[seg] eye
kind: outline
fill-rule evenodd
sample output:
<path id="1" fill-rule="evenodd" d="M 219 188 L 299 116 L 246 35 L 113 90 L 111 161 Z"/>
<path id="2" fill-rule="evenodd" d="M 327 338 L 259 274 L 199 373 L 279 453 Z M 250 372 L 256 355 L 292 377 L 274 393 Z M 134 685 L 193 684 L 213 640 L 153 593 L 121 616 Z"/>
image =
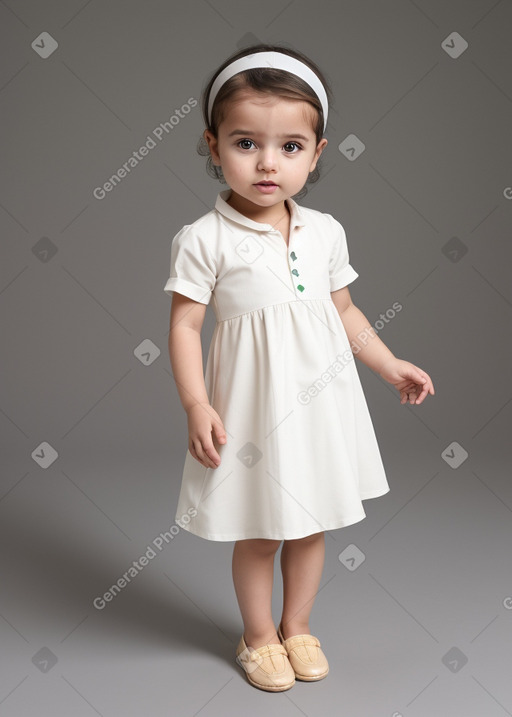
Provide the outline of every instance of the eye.
<path id="1" fill-rule="evenodd" d="M 284 145 L 285 148 L 291 146 L 296 146 L 299 152 L 302 148 L 298 143 L 294 142 L 289 142 Z M 289 153 L 296 153 L 294 152 L 286 152 Z"/>
<path id="2" fill-rule="evenodd" d="M 246 139 L 241 139 L 237 144 L 237 146 L 239 146 L 243 143 L 246 143 L 253 144 L 252 140 Z M 243 149 L 248 149 L 251 147 L 243 146 L 245 147 L 240 147 Z"/>

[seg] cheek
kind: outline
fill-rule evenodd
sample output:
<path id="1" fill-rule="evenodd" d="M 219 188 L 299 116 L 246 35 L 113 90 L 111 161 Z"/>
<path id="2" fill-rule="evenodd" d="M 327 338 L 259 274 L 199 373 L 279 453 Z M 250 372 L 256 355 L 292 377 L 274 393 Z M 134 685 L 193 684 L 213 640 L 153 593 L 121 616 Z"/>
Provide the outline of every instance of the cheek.
<path id="1" fill-rule="evenodd" d="M 222 159 L 223 159 L 225 163 L 229 164 L 230 166 L 234 166 L 236 165 L 238 160 L 236 151 L 231 148 L 228 148 L 223 151 Z"/>
<path id="2" fill-rule="evenodd" d="M 225 161 L 229 166 L 232 172 L 242 174 L 247 171 L 250 167 L 251 163 L 251 159 L 248 155 L 244 155 L 240 153 L 235 150 L 228 150 L 225 155 Z"/>

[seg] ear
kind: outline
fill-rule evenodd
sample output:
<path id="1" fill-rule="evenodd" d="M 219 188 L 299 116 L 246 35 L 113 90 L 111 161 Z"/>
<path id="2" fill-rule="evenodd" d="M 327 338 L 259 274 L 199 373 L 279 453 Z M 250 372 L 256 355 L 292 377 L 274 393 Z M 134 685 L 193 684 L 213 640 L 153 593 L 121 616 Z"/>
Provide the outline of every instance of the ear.
<path id="1" fill-rule="evenodd" d="M 322 138 L 322 139 L 318 144 L 310 168 L 309 172 L 312 172 L 315 168 L 319 158 L 322 152 L 328 144 L 328 140 L 326 138 Z"/>
<path id="2" fill-rule="evenodd" d="M 203 134 L 203 136 L 207 143 L 209 148 L 213 163 L 218 166 L 220 166 L 220 157 L 218 153 L 218 141 L 215 137 L 212 132 L 206 129 Z"/>

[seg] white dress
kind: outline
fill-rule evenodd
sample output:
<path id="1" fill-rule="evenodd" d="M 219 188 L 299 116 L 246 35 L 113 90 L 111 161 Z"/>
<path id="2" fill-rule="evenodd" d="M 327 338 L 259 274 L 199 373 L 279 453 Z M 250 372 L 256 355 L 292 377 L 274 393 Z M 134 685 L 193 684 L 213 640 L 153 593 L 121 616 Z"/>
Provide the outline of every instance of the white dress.
<path id="1" fill-rule="evenodd" d="M 366 518 L 361 501 L 383 495 L 390 490 L 348 337 L 330 293 L 352 282 L 358 275 L 350 265 L 346 237 L 342 225 L 329 214 L 298 205 L 293 199 L 287 200 L 291 215 L 289 246 L 273 226 L 250 220 L 227 204 L 230 188 L 218 194 L 215 208 L 190 225 L 184 226 L 172 240 L 170 276 L 163 290 L 170 295 L 174 290 L 202 303 L 211 303 L 217 320 L 208 354 L 204 379 L 209 401 L 224 423 L 228 442 L 217 447 L 222 462 L 215 468 L 204 468 L 187 450 L 175 520 L 183 528 L 207 540 L 221 541 L 261 538 L 282 540 L 301 538 L 320 531 L 338 529 Z"/>

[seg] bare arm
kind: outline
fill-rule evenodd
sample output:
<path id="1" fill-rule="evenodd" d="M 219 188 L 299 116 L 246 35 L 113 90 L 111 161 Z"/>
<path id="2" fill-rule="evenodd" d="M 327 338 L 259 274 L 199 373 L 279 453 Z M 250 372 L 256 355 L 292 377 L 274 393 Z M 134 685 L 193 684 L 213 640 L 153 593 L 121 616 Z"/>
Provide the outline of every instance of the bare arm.
<path id="1" fill-rule="evenodd" d="M 366 317 L 352 302 L 348 286 L 330 293 L 340 316 L 351 345 L 352 352 L 366 365 L 394 386 L 400 393 L 401 403 L 420 404 L 429 392 L 432 396 L 435 392 L 431 378 L 425 371 L 411 363 L 397 358 L 378 336 Z"/>
<path id="2" fill-rule="evenodd" d="M 173 293 L 170 316 L 169 341 L 169 355 L 173 373 L 183 408 L 187 411 L 193 406 L 199 403 L 209 403 L 204 381 L 201 336 L 201 331 L 207 306 L 178 293 Z"/>
<path id="3" fill-rule="evenodd" d="M 348 286 L 331 293 L 332 299 L 338 311 L 351 345 L 353 353 L 372 370 L 379 373 L 384 363 L 389 360 L 395 358 L 394 354 L 390 350 L 378 336 L 361 310 L 352 303 Z"/>
<path id="4" fill-rule="evenodd" d="M 201 331 L 207 306 L 175 292 L 172 299 L 170 318 L 169 341 L 169 355 L 174 378 L 182 405 L 187 414 L 189 437 L 189 449 L 193 457 L 206 467 L 216 468 L 220 463 L 220 457 L 213 444 L 212 431 L 219 443 L 226 443 L 226 436 L 222 421 L 209 402 L 204 379 L 201 337 Z"/>

